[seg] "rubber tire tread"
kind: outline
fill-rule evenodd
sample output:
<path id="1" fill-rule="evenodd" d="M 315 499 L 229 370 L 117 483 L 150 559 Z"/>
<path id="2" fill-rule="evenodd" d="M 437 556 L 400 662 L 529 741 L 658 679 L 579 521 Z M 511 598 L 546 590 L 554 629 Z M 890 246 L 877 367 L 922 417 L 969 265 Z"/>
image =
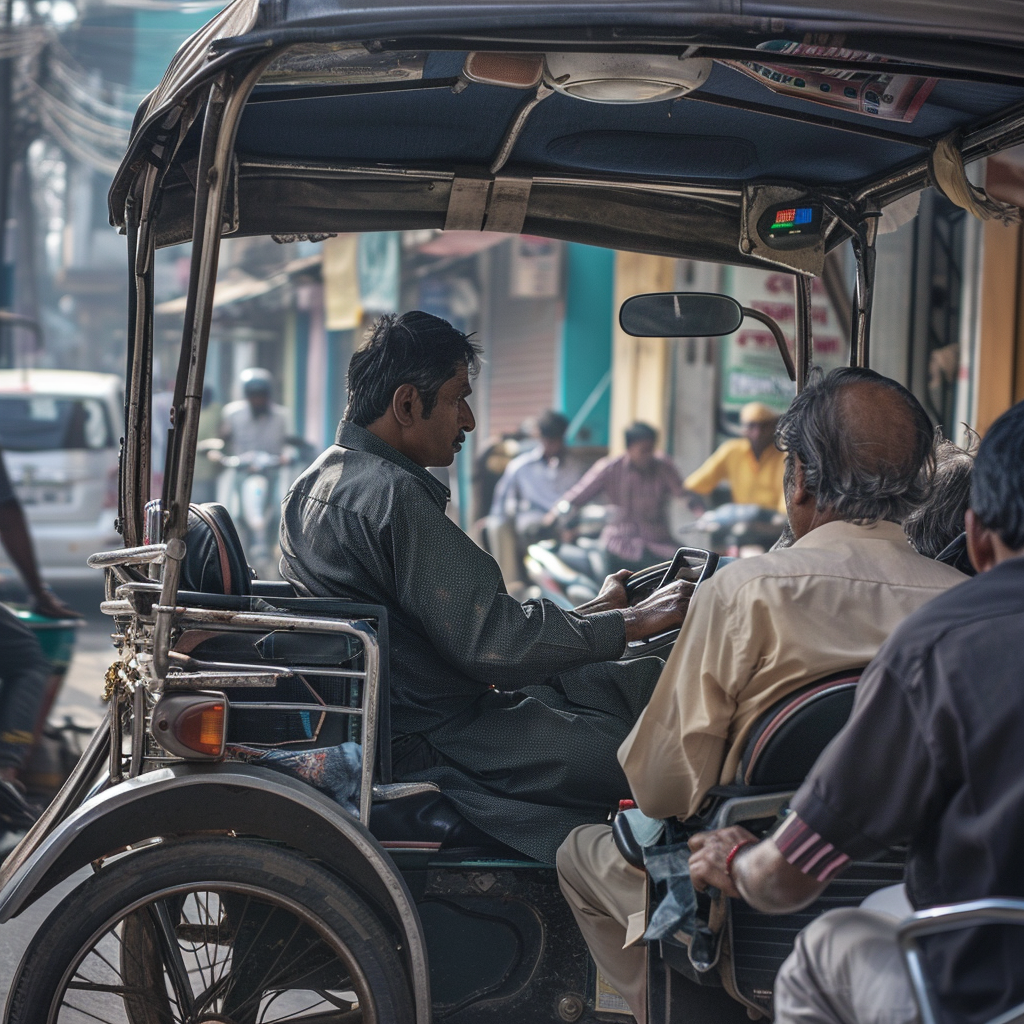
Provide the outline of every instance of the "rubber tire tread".
<path id="1" fill-rule="evenodd" d="M 413 1024 L 415 1017 L 411 992 L 395 941 L 364 901 L 335 875 L 294 851 L 250 840 L 206 838 L 162 844 L 128 855 L 101 869 L 66 896 L 48 916 L 31 941 L 12 984 L 5 1024 L 45 1024 L 63 972 L 98 928 L 130 904 L 152 892 L 191 882 L 244 882 L 287 897 L 311 910 L 345 944 L 365 975 L 374 1000 L 376 1024 Z"/>

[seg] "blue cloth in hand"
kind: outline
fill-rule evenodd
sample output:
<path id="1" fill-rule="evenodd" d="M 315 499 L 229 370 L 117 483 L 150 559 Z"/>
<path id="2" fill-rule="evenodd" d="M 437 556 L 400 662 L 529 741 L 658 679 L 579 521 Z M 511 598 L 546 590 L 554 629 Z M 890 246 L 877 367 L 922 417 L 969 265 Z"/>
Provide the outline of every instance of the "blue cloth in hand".
<path id="1" fill-rule="evenodd" d="M 702 973 L 711 969 L 718 961 L 720 936 L 711 931 L 705 913 L 701 913 L 698 906 L 698 895 L 693 888 L 689 871 L 690 850 L 686 840 L 666 845 L 644 848 L 644 862 L 655 894 L 664 893 L 651 915 L 644 937 L 645 941 L 663 941 L 684 946 L 694 969 Z"/>

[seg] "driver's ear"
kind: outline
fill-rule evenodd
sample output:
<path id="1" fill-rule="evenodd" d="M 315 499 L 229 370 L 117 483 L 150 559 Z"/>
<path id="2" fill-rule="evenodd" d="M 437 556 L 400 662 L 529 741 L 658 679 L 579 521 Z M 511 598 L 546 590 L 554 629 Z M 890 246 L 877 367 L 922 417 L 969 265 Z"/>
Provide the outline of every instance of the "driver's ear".
<path id="1" fill-rule="evenodd" d="M 411 427 L 414 422 L 414 411 L 416 404 L 420 402 L 418 391 L 413 384 L 402 384 L 396 390 L 392 399 L 392 411 L 398 423 L 405 428 Z"/>

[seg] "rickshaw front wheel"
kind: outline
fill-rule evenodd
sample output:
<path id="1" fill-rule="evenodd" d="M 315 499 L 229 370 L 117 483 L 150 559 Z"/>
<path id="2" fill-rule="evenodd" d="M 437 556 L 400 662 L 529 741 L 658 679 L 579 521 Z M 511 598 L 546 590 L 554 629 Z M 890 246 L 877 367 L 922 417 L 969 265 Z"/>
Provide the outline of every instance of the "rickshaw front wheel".
<path id="1" fill-rule="evenodd" d="M 296 852 L 254 841 L 229 838 L 208 838 L 158 844 L 110 863 L 70 893 L 48 917 L 31 942 L 11 990 L 8 1024 L 53 1024 L 90 1019 L 117 1024 L 269 1024 L 285 1020 L 299 1024 L 411 1024 L 414 1018 L 412 998 L 396 939 L 362 898 L 335 876 Z"/>

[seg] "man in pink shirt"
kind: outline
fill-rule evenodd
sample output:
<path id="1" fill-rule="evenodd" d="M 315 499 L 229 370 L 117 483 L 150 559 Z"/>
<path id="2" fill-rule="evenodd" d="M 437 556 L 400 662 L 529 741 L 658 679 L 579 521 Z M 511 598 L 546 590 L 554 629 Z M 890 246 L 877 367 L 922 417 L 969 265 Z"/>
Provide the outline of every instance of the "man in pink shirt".
<path id="1" fill-rule="evenodd" d="M 602 496 L 612 508 L 609 520 L 599 540 L 609 555 L 610 569 L 636 570 L 673 557 L 678 546 L 669 532 L 667 512 L 669 498 L 683 495 L 682 478 L 669 457 L 654 452 L 658 433 L 648 424 L 636 422 L 625 430 L 626 452 L 620 456 L 601 459 L 567 492 L 549 515 L 549 520 Z"/>

